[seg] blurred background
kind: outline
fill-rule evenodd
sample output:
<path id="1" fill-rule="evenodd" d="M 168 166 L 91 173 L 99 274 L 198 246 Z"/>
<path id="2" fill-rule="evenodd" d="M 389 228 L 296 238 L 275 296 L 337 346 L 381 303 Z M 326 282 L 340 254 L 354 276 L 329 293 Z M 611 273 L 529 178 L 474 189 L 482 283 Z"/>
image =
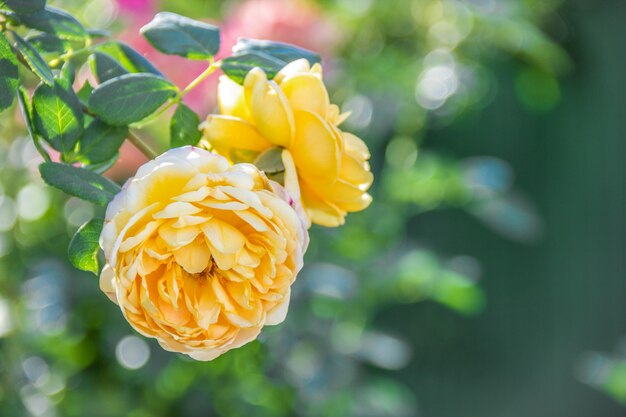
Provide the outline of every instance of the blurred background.
<path id="1" fill-rule="evenodd" d="M 94 213 L 91 205 L 62 195 L 43 185 L 36 172 L 37 156 L 15 111 L 4 112 L 0 123 L 0 416 L 292 416 L 553 417 L 624 416 L 626 401 L 626 192 L 624 188 L 626 143 L 626 54 L 624 50 L 626 3 L 620 0 L 233 0 L 56 0 L 48 3 L 71 11 L 89 27 L 108 29 L 146 55 L 174 81 L 183 87 L 204 68 L 158 54 L 141 39 L 137 30 L 158 11 L 172 11 L 219 24 L 223 31 L 223 56 L 240 36 L 285 41 L 322 52 L 333 101 L 353 113 L 344 126 L 365 139 L 373 152 L 374 202 L 367 211 L 350 215 L 345 226 L 336 230 L 314 227 L 306 265 L 295 285 L 290 313 L 283 325 L 265 330 L 259 340 L 204 364 L 161 350 L 157 344 L 134 333 L 115 305 L 99 292 L 97 277 L 72 269 L 64 255 L 70 235 Z M 185 99 L 203 115 L 214 109 L 216 79 L 210 79 Z M 108 175 L 122 182 L 145 160 L 131 147 L 124 147 L 120 160 Z M 154 146 L 165 150 L 164 126 L 152 125 Z"/>

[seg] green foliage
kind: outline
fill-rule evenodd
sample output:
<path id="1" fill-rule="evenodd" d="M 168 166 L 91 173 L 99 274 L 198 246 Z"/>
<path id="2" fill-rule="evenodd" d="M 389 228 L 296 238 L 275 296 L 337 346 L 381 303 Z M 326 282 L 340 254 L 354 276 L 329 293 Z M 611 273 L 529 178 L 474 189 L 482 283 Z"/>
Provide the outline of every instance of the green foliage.
<path id="1" fill-rule="evenodd" d="M 37 33 L 39 34 L 30 35 L 24 39 L 41 54 L 62 54 L 68 50 L 80 48 L 80 44 L 72 40 L 63 39 L 49 33 Z"/>
<path id="2" fill-rule="evenodd" d="M 317 53 L 287 43 L 263 40 L 259 40 L 246 38 L 241 38 L 233 48 L 234 54 L 253 53 L 262 53 L 273 57 L 281 61 L 285 64 L 296 60 L 304 58 L 312 65 L 316 63 L 321 63 L 321 56 Z"/>
<path id="3" fill-rule="evenodd" d="M 251 52 L 247 53 L 240 53 L 224 59 L 221 65 L 221 68 L 225 74 L 229 76 L 232 80 L 242 85 L 245 77 L 250 70 L 256 67 L 260 68 L 267 74 L 268 78 L 272 79 L 284 65 L 283 61 L 261 52 Z"/>
<path id="4" fill-rule="evenodd" d="M 52 34 L 61 39 L 71 40 L 84 42 L 88 38 L 88 34 L 84 27 L 71 15 L 64 11 L 47 5 L 44 9 L 29 15 L 25 15 L 20 17 L 23 24 L 29 28 L 38 30 L 45 33 Z"/>
<path id="5" fill-rule="evenodd" d="M 71 150 L 81 136 L 84 130 L 83 123 L 84 118 L 80 102 L 71 88 L 67 88 L 63 86 L 58 81 L 52 86 L 41 84 L 37 87 L 33 96 L 33 105 L 35 125 L 38 133 L 55 149 L 65 154 Z"/>
<path id="6" fill-rule="evenodd" d="M 125 126 L 111 126 L 98 119 L 93 119 L 86 129 L 84 134 L 78 143 L 78 148 L 75 154 L 75 160 L 91 165 L 105 162 L 115 157 L 120 147 L 128 135 L 128 128 Z"/>
<path id="7" fill-rule="evenodd" d="M 37 150 L 45 161 L 50 161 L 50 157 L 41 144 L 40 137 L 36 133 L 36 129 L 35 124 L 33 119 L 33 115 L 32 106 L 29 100 L 27 93 L 23 87 L 19 87 L 17 93 L 18 101 L 22 116 L 24 119 L 27 130 Z"/>
<path id="8" fill-rule="evenodd" d="M 263 152 L 255 159 L 254 164 L 267 175 L 270 176 L 276 175 L 284 172 L 285 168 L 282 159 L 282 148 L 277 147 L 273 147 Z"/>
<path id="9" fill-rule="evenodd" d="M 68 194 L 103 206 L 113 199 L 120 190 L 118 185 L 107 179 L 86 169 L 58 163 L 50 162 L 46 162 L 41 164 L 39 169 L 42 177 L 46 183 Z"/>
<path id="10" fill-rule="evenodd" d="M 103 219 L 99 218 L 95 218 L 90 220 L 81 226 L 71 240 L 68 249 L 68 256 L 71 263 L 78 269 L 85 271 L 91 272 L 97 275 L 100 271 L 100 267 L 98 259 L 99 243 L 99 239 L 103 226 Z"/>
<path id="11" fill-rule="evenodd" d="M 558 82 L 553 75 L 545 72 L 531 69 L 525 69 L 520 72 L 516 78 L 516 92 L 522 104 L 531 111 L 540 112 L 547 112 L 555 108 L 558 104 L 560 100 L 560 90 Z"/>
<path id="12" fill-rule="evenodd" d="M 0 112 L 1 112 L 11 106 L 17 89 L 19 80 L 18 75 L 18 63 L 14 53 L 8 41 L 3 33 L 0 33 Z"/>
<path id="13" fill-rule="evenodd" d="M 202 135 L 199 129 L 200 120 L 197 114 L 187 106 L 182 103 L 180 103 L 170 122 L 170 147 L 174 148 L 189 145 L 196 145 L 199 141 Z"/>
<path id="14" fill-rule="evenodd" d="M 177 88 L 167 80 L 152 74 L 126 74 L 110 80 L 97 87 L 92 93 L 89 100 L 89 108 L 104 121 L 114 126 L 122 126 L 137 122 L 150 115 L 169 99 L 176 96 Z"/>
<path id="15" fill-rule="evenodd" d="M 76 93 L 77 96 L 84 107 L 87 107 L 89 98 L 93 90 L 93 88 L 89 82 L 90 81 L 86 81 L 83 85 Z"/>
<path id="16" fill-rule="evenodd" d="M 46 62 L 32 45 L 31 45 L 21 37 L 12 31 L 11 33 L 15 41 L 15 46 L 27 63 L 29 67 L 42 81 L 51 86 L 54 85 L 54 77 L 52 71 Z"/>
<path id="17" fill-rule="evenodd" d="M 162 76 L 161 72 L 138 52 L 128 45 L 122 42 L 112 41 L 101 44 L 96 47 L 97 51 L 107 54 L 112 58 L 130 73 L 151 73 L 157 75 Z"/>
<path id="18" fill-rule="evenodd" d="M 31 14 L 42 10 L 45 6 L 47 0 L 0 0 L 0 6 L 4 5 L 14 11 L 23 15 Z"/>
<path id="19" fill-rule="evenodd" d="M 94 73 L 99 83 L 102 83 L 114 78 L 128 73 L 128 71 L 117 61 L 109 55 L 101 52 L 96 52 L 90 56 L 90 62 L 92 73 Z"/>
<path id="20" fill-rule="evenodd" d="M 254 67 L 258 67 L 264 70 L 270 79 L 274 77 L 278 71 L 290 62 L 303 58 L 308 60 L 310 64 L 321 62 L 321 57 L 316 53 L 289 44 L 278 42 L 265 41 L 242 38 L 238 42 L 233 49 L 234 55 L 224 59 L 221 67 L 225 74 L 238 83 L 242 84 L 247 73 Z"/>
<path id="21" fill-rule="evenodd" d="M 164 140 L 167 118 L 155 118 L 166 108 L 178 107 L 170 121 L 170 147 L 197 143 L 199 117 L 180 100 L 186 89 L 177 90 L 154 65 L 130 46 L 111 39 L 107 32 L 86 30 L 89 43 L 76 21 L 55 15 L 54 22 L 25 18 L 27 4 L 43 3 L 33 0 L 4 2 L 20 14 L 0 9 L 8 28 L 26 37 L 20 49 L 31 47 L 42 56 L 33 72 L 48 75 L 49 90 L 69 89 L 74 66 L 100 83 L 95 93 L 87 80 L 77 92 L 85 131 L 63 155 L 64 164 L 48 162 L 40 166 L 44 181 L 85 202 L 53 195 L 48 213 L 36 221 L 24 221 L 19 213 L 10 231 L 11 198 L 33 177 L 29 169 L 21 168 L 17 177 L 9 164 L 0 165 L 0 308 L 6 293 L 16 324 L 0 357 L 6 377 L 0 385 L 0 414 L 24 415 L 24 404 L 50 404 L 43 414 L 86 415 L 95 412 L 113 415 L 154 416 L 208 414 L 222 416 L 354 416 L 358 415 L 415 416 L 413 385 L 400 381 L 427 362 L 430 348 L 442 359 L 461 350 L 464 362 L 475 354 L 465 345 L 471 316 L 481 313 L 486 300 L 476 275 L 458 268 L 457 259 L 439 252 L 470 252 L 480 249 L 455 222 L 442 231 L 420 216 L 444 206 L 472 213 L 472 205 L 491 197 L 494 191 L 471 181 L 464 162 L 423 152 L 431 143 L 422 141 L 424 133 L 445 136 L 445 125 L 467 109 L 479 109 L 497 88 L 486 64 L 498 48 L 549 74 L 548 91 L 522 94 L 536 79 L 520 76 L 517 93 L 522 101 L 540 102 L 555 97 L 553 84 L 561 50 L 537 29 L 542 15 L 523 2 L 506 16 L 499 13 L 485 16 L 466 2 L 418 0 L 367 3 L 358 15 L 339 2 L 319 2 L 320 13 L 337 13 L 345 46 L 337 57 L 329 44 L 325 53 L 338 60 L 329 79 L 334 102 L 353 112 L 344 129 L 362 136 L 373 152 L 372 166 L 376 176 L 374 203 L 366 212 L 351 215 L 342 229 L 323 230 L 314 227 L 306 265 L 294 287 L 289 317 L 280 328 L 263 330 L 263 342 L 250 344 L 208 364 L 195 363 L 161 351 L 153 340 L 144 339 L 152 355 L 145 369 L 123 370 L 115 344 L 131 330 L 119 314 L 107 316 L 114 308 L 97 289 L 97 281 L 74 285 L 79 275 L 62 265 L 59 271 L 33 260 L 34 252 L 47 259 L 66 257 L 67 232 L 94 215 L 90 202 L 105 206 L 120 188 L 100 175 L 115 163 L 123 139 L 151 120 L 155 124 L 144 132 L 159 152 L 168 146 Z M 272 77 L 288 62 L 301 58 L 318 63 L 319 55 L 287 44 L 241 39 L 232 56 L 216 64 L 240 84 L 249 70 L 258 65 Z M 175 23 L 155 28 L 156 48 L 189 58 L 210 59 L 218 45 L 195 41 L 196 21 L 192 30 Z M 78 268 L 98 273 L 98 237 L 101 226 L 98 214 L 75 235 L 69 248 L 70 261 Z M 432 65 L 447 77 L 425 84 L 442 86 L 452 79 L 458 88 L 448 99 L 428 108 L 416 101 L 416 84 Z M 32 87 L 32 78 L 24 70 L 17 98 L 32 140 L 44 159 L 50 159 L 33 120 L 50 118 L 31 108 L 26 88 Z M 0 149 L 14 161 L 24 145 L 22 127 L 8 111 L 0 122 L 5 138 L 19 138 L 10 145 L 0 140 Z M 180 2 L 165 0 L 164 9 L 227 13 L 218 0 Z M 283 167 L 278 148 L 259 155 L 255 163 L 270 175 L 281 175 Z M 67 323 L 47 333 L 41 318 L 49 303 L 52 308 L 63 308 Z M 46 288 L 46 305 L 31 311 L 30 291 L 46 284 L 40 278 L 61 280 Z M 86 21 L 97 3 L 57 0 L 54 5 L 67 5 Z M 157 91 L 139 91 L 146 72 L 159 78 Z M 33 376 L 28 360 L 46 364 L 47 373 Z M 409 363 L 412 344 L 420 354 L 403 373 L 394 373 Z M 53 303 L 55 290 L 65 285 L 72 290 L 59 292 L 64 298 Z M 482 133 L 465 138 L 482 144 Z M 426 395 L 424 410 L 434 409 Z M 384 373 L 396 381 L 375 379 Z M 147 396 L 152 400 L 139 404 L 135 399 Z M 117 32 L 121 18 L 108 28 Z M 21 21 L 36 28 L 19 27 Z M 444 139 L 436 147 L 448 147 Z M 516 29 L 504 34 L 507 25 Z"/>
<path id="22" fill-rule="evenodd" d="M 73 84 L 75 80 L 76 71 L 72 62 L 68 60 L 63 65 L 57 76 L 57 81 L 64 89 L 73 91 Z"/>
<path id="23" fill-rule="evenodd" d="M 212 25 L 172 13 L 166 12 L 162 12 L 157 14 L 153 20 L 141 29 L 142 35 L 158 50 L 166 54 L 177 55 L 195 60 L 206 60 L 210 59 L 219 51 L 220 39 L 219 29 Z"/>
<path id="24" fill-rule="evenodd" d="M 482 311 L 485 303 L 485 298 L 483 293 L 470 278 L 444 267 L 434 254 L 426 251 L 417 250 L 406 253 L 399 261 L 396 274 L 390 283 L 383 283 L 393 295 L 403 302 L 413 302 L 423 299 L 431 299 L 463 314 L 474 315 Z"/>

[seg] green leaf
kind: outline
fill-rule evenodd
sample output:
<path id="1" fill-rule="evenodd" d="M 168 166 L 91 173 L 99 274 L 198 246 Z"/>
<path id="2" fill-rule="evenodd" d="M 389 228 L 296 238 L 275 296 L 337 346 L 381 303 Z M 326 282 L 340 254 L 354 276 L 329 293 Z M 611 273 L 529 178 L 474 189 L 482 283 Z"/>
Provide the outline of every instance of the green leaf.
<path id="1" fill-rule="evenodd" d="M 89 125 L 79 142 L 79 148 L 76 154 L 76 159 L 87 164 L 98 164 L 109 160 L 116 155 L 120 147 L 126 138 L 128 133 L 128 127 L 110 126 L 98 119 L 94 119 Z"/>
<path id="2" fill-rule="evenodd" d="M 18 62 L 9 42 L 3 33 L 0 33 L 0 112 L 10 107 L 16 93 L 19 81 L 18 72 Z"/>
<path id="3" fill-rule="evenodd" d="M 98 82 L 102 83 L 111 79 L 128 73 L 128 71 L 119 63 L 109 55 L 100 52 L 96 52 L 90 56 L 89 60 L 92 72 L 97 78 Z"/>
<path id="4" fill-rule="evenodd" d="M 130 73 L 150 73 L 161 76 L 163 74 L 138 52 L 131 47 L 121 42 L 108 42 L 97 46 L 97 50 L 111 57 Z"/>
<path id="5" fill-rule="evenodd" d="M 263 152 L 258 156 L 253 164 L 268 175 L 281 173 L 285 171 L 285 168 L 282 159 L 282 149 L 278 147 L 272 147 Z"/>
<path id="6" fill-rule="evenodd" d="M 76 92 L 76 94 L 80 101 L 83 106 L 88 107 L 88 101 L 92 91 L 93 91 L 93 88 L 89 82 L 90 81 L 85 81 L 85 82 L 81 88 Z"/>
<path id="7" fill-rule="evenodd" d="M 42 157 L 46 161 L 50 161 L 51 158 L 41 144 L 39 136 L 36 134 L 36 130 L 34 124 L 32 112 L 32 107 L 27 94 L 26 90 L 20 86 L 17 91 L 18 101 L 22 115 L 24 119 L 26 126 L 28 132 L 33 141 L 36 148 Z"/>
<path id="8" fill-rule="evenodd" d="M 68 89 L 72 89 L 73 84 L 75 80 L 75 70 L 74 66 L 70 61 L 66 61 L 62 67 L 61 70 L 56 78 L 63 88 Z"/>
<path id="9" fill-rule="evenodd" d="M 0 5 L 5 5 L 12 10 L 20 14 L 25 15 L 31 14 L 40 11 L 45 7 L 46 1 L 44 0 L 0 0 Z"/>
<path id="10" fill-rule="evenodd" d="M 89 108 L 104 121 L 114 126 L 125 126 L 143 119 L 155 111 L 170 98 L 175 97 L 178 89 L 172 83 L 156 75 L 143 73 L 141 74 L 127 74 L 107 81 L 96 88 L 92 93 L 89 100 Z"/>
<path id="11" fill-rule="evenodd" d="M 17 14 L 11 11 L 6 9 L 2 9 L 2 0 L 0 0 L 0 16 L 4 17 L 5 21 L 10 24 L 14 26 L 18 26 L 21 24 L 21 20 Z"/>
<path id="12" fill-rule="evenodd" d="M 108 204 L 120 190 L 119 186 L 111 181 L 89 170 L 59 163 L 51 162 L 44 162 L 39 168 L 43 180 L 49 185 L 54 187 L 72 196 L 104 206 Z"/>
<path id="13" fill-rule="evenodd" d="M 172 13 L 168 12 L 161 12 L 156 15 L 154 19 L 140 30 L 144 37 L 158 50 L 167 54 L 180 56 L 195 60 L 203 60 L 210 59 L 219 51 L 220 39 L 219 29 L 215 26 Z"/>
<path id="14" fill-rule="evenodd" d="M 113 167 L 119 158 L 119 152 L 116 152 L 111 158 L 105 161 L 96 164 L 86 165 L 85 168 L 89 170 L 98 174 L 102 174 L 109 170 L 112 166 Z"/>
<path id="15" fill-rule="evenodd" d="M 163 76 L 163 74 L 155 67 L 142 55 L 130 46 L 120 42 L 119 46 L 121 50 L 124 55 L 136 70 L 133 72 L 140 72 L 151 73 L 156 75 Z"/>
<path id="16" fill-rule="evenodd" d="M 90 220 L 81 226 L 71 240 L 68 249 L 68 253 L 69 259 L 73 266 L 81 270 L 91 272 L 97 275 L 100 271 L 100 267 L 98 258 L 99 244 L 99 239 L 103 226 L 103 218 L 95 218 Z"/>
<path id="17" fill-rule="evenodd" d="M 89 36 L 92 40 L 103 39 L 107 39 L 111 37 L 111 33 L 109 31 L 102 29 L 87 29 L 87 32 Z"/>
<path id="18" fill-rule="evenodd" d="M 234 55 L 225 59 L 221 66 L 223 72 L 236 82 L 242 84 L 248 72 L 254 67 L 258 67 L 264 70 L 270 79 L 274 77 L 278 71 L 291 62 L 302 58 L 306 59 L 312 64 L 321 62 L 321 58 L 319 54 L 313 52 L 287 43 L 241 38 L 233 49 Z"/>
<path id="19" fill-rule="evenodd" d="M 11 32 L 15 40 L 15 45 L 30 68 L 42 81 L 51 86 L 54 85 L 54 77 L 52 71 L 49 67 L 46 62 L 37 51 L 35 48 L 14 32 Z"/>
<path id="20" fill-rule="evenodd" d="M 286 64 L 302 58 L 307 59 L 311 65 L 321 62 L 321 58 L 319 54 L 290 44 L 272 41 L 251 39 L 247 38 L 240 38 L 237 43 L 233 48 L 233 52 L 236 54 L 255 52 L 260 52 L 268 55 L 280 60 Z"/>
<path id="21" fill-rule="evenodd" d="M 87 40 L 89 36 L 87 32 L 80 22 L 79 22 L 72 16 L 65 11 L 48 6 L 45 9 L 27 16 L 21 16 L 22 23 L 28 27 L 43 32 L 56 35 L 58 38 L 70 40 L 83 41 Z"/>
<path id="22" fill-rule="evenodd" d="M 202 135 L 199 129 L 200 120 L 198 115 L 195 112 L 185 105 L 181 103 L 178 107 L 171 120 L 170 125 L 170 146 L 173 148 L 189 145 L 196 145 L 199 141 Z"/>
<path id="23" fill-rule="evenodd" d="M 433 284 L 431 297 L 435 300 L 444 305 L 463 314 L 471 315 L 475 315 L 479 313 L 484 309 L 485 303 L 485 296 L 481 288 L 475 284 L 472 280 L 460 274 L 450 271 L 441 271 Z"/>
<path id="24" fill-rule="evenodd" d="M 17 94 L 20 107 L 25 123 L 28 132 L 31 138 L 35 139 L 35 129 L 32 114 L 32 107 L 27 95 L 26 91 L 23 87 L 19 87 Z"/>
<path id="25" fill-rule="evenodd" d="M 66 89 L 61 84 L 57 83 L 53 86 L 49 86 L 44 84 L 40 84 L 35 91 L 33 98 L 33 114 L 37 132 L 55 149 L 65 154 L 71 151 L 74 147 L 78 139 L 83 134 L 83 115 L 81 105 L 74 92 L 70 89 Z"/>
<path id="26" fill-rule="evenodd" d="M 25 40 L 39 52 L 43 54 L 48 53 L 60 55 L 69 50 L 78 49 L 81 47 L 80 43 L 60 38 L 52 34 L 46 33 L 40 33 L 28 36 Z"/>
<path id="27" fill-rule="evenodd" d="M 248 72 L 255 67 L 261 68 L 271 80 L 286 64 L 286 63 L 262 52 L 255 52 L 253 51 L 234 55 L 223 60 L 221 67 L 224 73 L 237 83 L 242 84 Z"/>

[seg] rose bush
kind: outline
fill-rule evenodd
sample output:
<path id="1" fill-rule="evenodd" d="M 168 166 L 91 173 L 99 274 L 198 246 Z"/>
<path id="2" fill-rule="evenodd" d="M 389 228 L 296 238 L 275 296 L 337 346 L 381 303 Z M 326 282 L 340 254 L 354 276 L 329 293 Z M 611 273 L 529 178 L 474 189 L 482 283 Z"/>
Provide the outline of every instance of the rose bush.
<path id="1" fill-rule="evenodd" d="M 192 146 L 171 150 L 142 166 L 108 206 L 101 241 L 107 262 L 100 279 L 101 288 L 114 302 L 118 303 L 125 317 L 136 330 L 146 336 L 156 338 L 165 349 L 184 353 L 198 360 L 210 360 L 229 350 L 240 346 L 256 338 L 264 325 L 273 325 L 283 321 L 289 304 L 290 287 L 302 265 L 302 258 L 308 242 L 307 231 L 295 209 L 296 204 L 279 184 L 271 182 L 254 166 L 247 164 L 232 165 L 223 157 Z"/>
<path id="2" fill-rule="evenodd" d="M 340 112 L 339 106 L 330 103 L 329 96 L 323 81 L 321 65 L 316 64 L 311 67 L 304 58 L 288 64 L 271 81 L 260 68 L 255 68 L 248 73 L 242 86 L 225 76 L 221 77 L 218 88 L 218 101 L 221 114 L 209 116 L 203 127 L 206 146 L 234 162 L 254 162 L 260 155 L 275 148 L 288 150 L 282 154 L 286 187 L 294 194 L 301 193 L 303 206 L 311 222 L 325 226 L 338 226 L 344 223 L 347 213 L 365 209 L 372 201 L 367 191 L 373 180 L 368 161 L 370 157 L 369 149 L 359 137 L 338 128 L 348 115 Z"/>

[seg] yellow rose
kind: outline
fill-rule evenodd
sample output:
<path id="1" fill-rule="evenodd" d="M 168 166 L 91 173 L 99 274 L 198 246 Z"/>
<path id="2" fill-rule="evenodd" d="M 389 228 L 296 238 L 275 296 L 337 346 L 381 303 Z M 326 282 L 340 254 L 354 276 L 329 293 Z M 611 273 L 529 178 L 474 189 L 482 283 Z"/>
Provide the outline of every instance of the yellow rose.
<path id="1" fill-rule="evenodd" d="M 283 199 L 286 194 L 278 184 L 272 184 L 260 171 L 250 164 L 231 165 L 225 158 L 198 148 L 185 147 L 171 150 L 142 166 L 108 206 L 101 241 L 107 262 L 100 279 L 101 288 L 114 302 L 118 303 L 125 317 L 136 330 L 146 336 L 156 338 L 164 349 L 184 353 L 197 360 L 211 360 L 230 349 L 236 348 L 256 338 L 264 325 L 278 324 L 284 320 L 289 303 L 290 287 L 302 265 L 302 258 L 308 239 L 306 229 L 290 202 Z"/>
<path id="2" fill-rule="evenodd" d="M 337 128 L 348 114 L 341 114 L 338 106 L 330 103 L 328 93 L 322 80 L 322 67 L 317 63 L 311 68 L 307 60 L 297 60 L 286 66 L 270 81 L 261 69 L 255 68 L 248 73 L 242 87 L 225 76 L 220 77 L 218 92 L 220 115 L 211 115 L 203 125 L 204 137 L 210 148 L 235 162 L 253 162 L 263 152 L 275 147 L 286 150 L 282 152 L 282 161 L 285 168 L 285 186 L 294 195 L 301 193 L 302 203 L 309 218 L 313 223 L 331 227 L 343 224 L 347 213 L 365 209 L 372 201 L 367 191 L 373 180 L 368 162 L 370 155 L 368 148 L 361 139 Z"/>

